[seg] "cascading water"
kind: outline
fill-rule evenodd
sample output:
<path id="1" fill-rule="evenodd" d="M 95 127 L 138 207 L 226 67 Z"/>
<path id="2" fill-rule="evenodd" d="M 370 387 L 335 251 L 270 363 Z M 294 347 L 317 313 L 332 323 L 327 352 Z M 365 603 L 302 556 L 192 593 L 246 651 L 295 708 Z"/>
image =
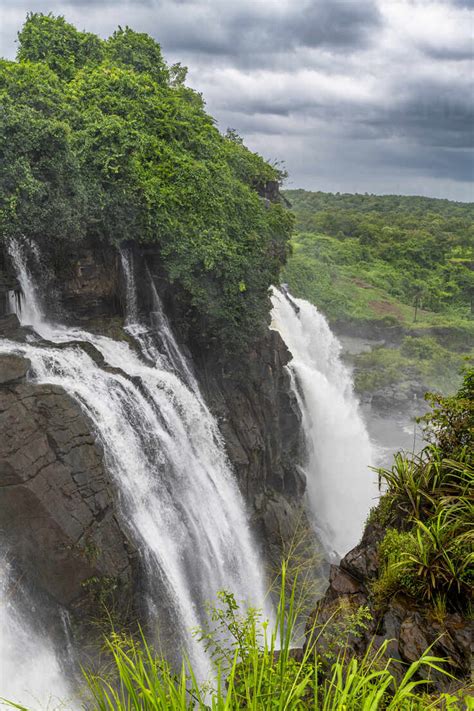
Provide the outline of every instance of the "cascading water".
<path id="1" fill-rule="evenodd" d="M 37 293 L 26 267 L 22 249 L 13 243 L 11 253 L 23 292 L 21 322 L 32 326 L 38 335 L 51 343 L 86 342 L 93 345 L 116 371 L 104 370 L 78 345 L 60 347 L 0 340 L 0 352 L 22 354 L 31 360 L 34 381 L 59 385 L 79 402 L 89 417 L 104 448 L 106 462 L 120 493 L 124 515 L 136 544 L 143 554 L 151 603 L 158 607 L 161 601 L 169 611 L 174 631 L 175 647 L 184 646 L 204 678 L 209 672 L 209 658 L 191 635 L 191 630 L 202 622 L 201 614 L 205 603 L 214 599 L 217 591 L 225 588 L 233 591 L 238 599 L 261 606 L 264 599 L 264 585 L 245 513 L 243 500 L 234 481 L 217 426 L 201 397 L 194 379 L 191 386 L 186 384 L 191 376 L 189 369 L 180 377 L 175 371 L 179 361 L 185 362 L 167 324 L 159 336 L 167 341 L 169 353 L 179 353 L 178 363 L 168 364 L 168 356 L 158 352 L 147 329 L 139 323 L 133 284 L 133 266 L 124 255 L 129 307 L 126 330 L 137 340 L 138 352 L 127 344 L 78 329 L 47 323 L 42 314 Z"/>
<path id="2" fill-rule="evenodd" d="M 158 364 L 163 368 L 177 373 L 184 382 L 189 385 L 197 397 L 202 401 L 198 385 L 186 359 L 183 355 L 177 343 L 167 318 L 164 312 L 162 304 L 150 272 L 146 268 L 146 273 L 152 299 L 153 309 L 150 313 L 150 319 L 153 325 L 152 330 L 144 326 L 140 321 L 138 311 L 137 291 L 135 282 L 133 253 L 121 250 L 120 254 L 122 267 L 125 278 L 126 302 L 126 321 L 125 330 L 139 343 L 142 356 L 154 365 Z M 158 348 L 157 339 L 161 350 Z"/>
<path id="3" fill-rule="evenodd" d="M 294 391 L 301 407 L 307 450 L 306 470 L 309 503 L 321 540 L 330 554 L 341 556 L 358 543 L 368 511 L 376 502 L 378 492 L 375 478 L 368 467 L 376 463 L 375 452 L 360 412 L 353 390 L 351 375 L 340 359 L 341 346 L 324 317 L 316 308 L 304 300 L 296 299 L 274 288 L 272 296 L 272 328 L 279 331 L 293 357 L 289 365 L 292 376 Z"/>

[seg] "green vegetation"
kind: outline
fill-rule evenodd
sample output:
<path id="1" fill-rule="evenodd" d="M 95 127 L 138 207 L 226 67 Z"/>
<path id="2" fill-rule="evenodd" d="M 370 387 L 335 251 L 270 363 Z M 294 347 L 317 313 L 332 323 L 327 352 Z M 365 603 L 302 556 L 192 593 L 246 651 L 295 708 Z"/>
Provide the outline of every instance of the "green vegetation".
<path id="1" fill-rule="evenodd" d="M 472 494 L 474 479 L 474 369 L 466 372 L 462 387 L 454 397 L 429 396 L 433 411 L 424 417 L 429 445 L 417 456 L 396 455 L 392 470 L 379 469 L 379 475 L 387 490 L 375 515 L 388 530 L 380 546 L 381 576 L 374 586 L 375 595 L 383 601 L 400 592 L 432 605 L 437 610 L 458 611 L 466 615 L 470 608 L 472 587 L 474 580 L 474 533 L 472 527 L 474 510 Z"/>
<path id="2" fill-rule="evenodd" d="M 467 358 L 467 354 L 454 352 L 448 348 L 444 347 L 433 337 L 405 336 L 399 348 L 388 348 L 378 345 L 369 352 L 363 353 L 355 357 L 354 385 L 358 392 L 374 391 L 385 386 L 403 383 L 410 380 L 430 384 L 430 387 L 445 393 L 454 392 L 458 386 L 460 378 L 459 374 Z"/>
<path id="3" fill-rule="evenodd" d="M 285 192 L 296 215 L 297 234 L 293 240 L 293 253 L 282 275 L 293 293 L 314 303 L 331 321 L 350 326 L 350 332 L 386 334 L 389 339 L 400 340 L 400 331 L 406 336 L 400 349 L 380 348 L 356 358 L 356 386 L 359 391 L 374 390 L 382 386 L 408 380 L 419 380 L 427 387 L 451 393 L 458 385 L 457 375 L 465 357 L 471 354 L 474 335 L 474 205 L 417 197 L 327 194 L 294 190 Z"/>
<path id="4" fill-rule="evenodd" d="M 186 660 L 177 672 L 149 645 L 143 636 L 138 639 L 112 633 L 105 643 L 112 662 L 105 672 L 84 671 L 87 689 L 83 707 L 96 711 L 190 711 L 196 709 L 211 711 L 236 711 L 240 709 L 292 711 L 337 711 L 361 709 L 368 711 L 419 711 L 438 708 L 454 711 L 462 708 L 461 692 L 457 695 L 447 694 L 431 695 L 428 677 L 435 670 L 443 675 L 443 660 L 430 654 L 429 649 L 414 663 L 400 671 L 400 664 L 387 656 L 388 641 L 359 658 L 348 658 L 345 645 L 349 637 L 358 636 L 368 612 L 362 610 L 351 617 L 344 628 L 339 624 L 336 630 L 338 638 L 332 637 L 334 652 L 330 655 L 326 644 L 323 655 L 318 654 L 319 645 L 332 620 L 320 626 L 316 617 L 307 638 L 307 644 L 298 656 L 291 651 L 297 623 L 296 581 L 288 597 L 285 592 L 286 568 L 283 564 L 281 576 L 281 592 L 275 627 L 272 631 L 255 609 L 243 614 L 232 595 L 224 592 L 219 595 L 220 604 L 210 609 L 210 626 L 206 629 L 197 630 L 196 634 L 209 652 L 215 667 L 215 681 L 202 684 L 197 679 L 190 661 Z"/>
<path id="5" fill-rule="evenodd" d="M 186 70 L 179 65 L 167 66 L 159 46 L 150 36 L 119 28 L 106 42 L 91 34 L 78 31 L 61 17 L 30 13 L 20 34 L 17 62 L 0 61 L 0 240 L 23 235 L 54 251 L 70 254 L 72 241 L 119 244 L 128 240 L 157 244 L 170 280 L 176 283 L 189 314 L 205 337 L 217 337 L 229 344 L 241 344 L 267 322 L 267 287 L 278 279 L 292 227 L 292 216 L 279 204 L 270 204 L 261 198 L 268 184 L 280 180 L 282 173 L 246 148 L 233 130 L 222 136 L 205 110 L 202 97 L 184 85 Z"/>

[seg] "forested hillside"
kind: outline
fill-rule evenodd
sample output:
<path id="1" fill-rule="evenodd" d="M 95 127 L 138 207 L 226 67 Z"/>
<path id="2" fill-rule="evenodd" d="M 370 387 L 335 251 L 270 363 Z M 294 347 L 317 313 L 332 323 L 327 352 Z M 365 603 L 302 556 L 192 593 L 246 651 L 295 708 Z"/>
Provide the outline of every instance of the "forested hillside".
<path id="1" fill-rule="evenodd" d="M 167 66 L 159 46 L 150 36 L 120 28 L 105 42 L 93 34 L 78 31 L 63 18 L 31 13 L 19 35 L 18 61 L 0 61 L 0 239 L 22 236 L 67 255 L 73 241 L 119 244 L 130 239 L 159 246 L 164 267 L 203 334 L 240 344 L 267 322 L 267 288 L 276 281 L 285 256 L 293 217 L 279 204 L 264 199 L 270 186 L 273 196 L 280 176 L 277 170 L 246 149 L 234 131 L 223 137 L 205 110 L 202 96 L 184 85 L 186 69 L 180 65 Z"/>
<path id="2" fill-rule="evenodd" d="M 449 391 L 457 385 L 457 374 L 472 349 L 474 332 L 474 205 L 419 197 L 333 194 L 291 189 L 285 193 L 296 215 L 296 235 L 293 241 L 293 254 L 283 275 L 295 295 L 313 301 L 342 331 L 350 325 L 351 333 L 374 333 L 396 334 L 398 348 L 380 348 L 357 357 L 359 390 L 369 390 L 410 377 L 421 379 L 427 386 Z"/>

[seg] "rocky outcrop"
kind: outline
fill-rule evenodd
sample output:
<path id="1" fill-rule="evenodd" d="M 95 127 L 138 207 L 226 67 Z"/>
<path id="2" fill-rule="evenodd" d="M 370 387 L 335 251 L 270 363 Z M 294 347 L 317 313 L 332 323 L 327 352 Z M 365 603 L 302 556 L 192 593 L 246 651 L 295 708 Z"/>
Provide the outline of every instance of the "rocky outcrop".
<path id="1" fill-rule="evenodd" d="M 111 577 L 124 587 L 130 585 L 133 552 L 116 518 L 113 490 L 104 466 L 102 452 L 80 407 L 60 388 L 50 385 L 36 385 L 24 380 L 30 363 L 24 358 L 12 355 L 0 357 L 0 514 L 2 541 L 18 574 L 29 583 L 45 592 L 58 603 L 68 606 L 80 604 L 87 595 L 87 580 Z"/>
<path id="2" fill-rule="evenodd" d="M 471 672 L 471 648 L 473 627 L 471 622 L 457 613 L 446 613 L 442 619 L 435 616 L 428 606 L 402 595 L 397 595 L 383 604 L 375 600 L 370 587 L 379 574 L 378 546 L 385 533 L 384 528 L 377 524 L 368 524 L 361 543 L 344 557 L 338 566 L 331 566 L 329 586 L 323 599 L 307 625 L 310 629 L 316 617 L 318 627 L 331 618 L 332 622 L 364 605 L 370 610 L 371 618 L 361 636 L 350 637 L 349 643 L 353 653 L 363 654 L 371 643 L 376 650 L 387 640 L 391 640 L 386 654 L 407 664 L 414 662 L 432 645 L 430 653 L 448 660 L 450 672 L 458 679 L 468 679 Z M 433 678 L 439 689 L 444 690 L 452 686 L 452 680 L 444 675 L 435 672 Z"/>
<path id="3" fill-rule="evenodd" d="M 273 551 L 275 559 L 283 543 L 292 539 L 296 526 L 305 526 L 303 500 L 306 484 L 304 475 L 299 465 L 302 459 L 302 446 L 301 414 L 290 384 L 290 377 L 285 367 L 291 357 L 278 331 L 270 331 L 255 344 L 246 357 L 223 359 L 215 350 L 199 351 L 193 358 L 206 400 L 217 419 L 242 492 L 249 505 L 262 538 Z"/>
<path id="4" fill-rule="evenodd" d="M 290 378 L 284 367 L 291 357 L 278 332 L 271 331 L 258 342 L 245 360 L 237 362 L 217 360 L 215 352 L 202 353 L 196 364 L 203 389 L 208 401 L 216 415 L 228 446 L 228 453 L 234 465 L 243 491 L 248 499 L 255 499 L 265 488 L 300 498 L 305 488 L 304 477 L 295 466 L 301 454 L 300 412 L 290 386 Z"/>
<path id="5" fill-rule="evenodd" d="M 431 389 L 427 384 L 414 380 L 407 380 L 400 383 L 394 384 L 379 388 L 373 392 L 369 393 L 364 393 L 361 398 L 362 402 L 370 404 L 378 412 L 382 413 L 394 414 L 398 413 L 408 418 L 418 417 L 425 414 L 427 407 L 424 399 L 425 393 Z"/>

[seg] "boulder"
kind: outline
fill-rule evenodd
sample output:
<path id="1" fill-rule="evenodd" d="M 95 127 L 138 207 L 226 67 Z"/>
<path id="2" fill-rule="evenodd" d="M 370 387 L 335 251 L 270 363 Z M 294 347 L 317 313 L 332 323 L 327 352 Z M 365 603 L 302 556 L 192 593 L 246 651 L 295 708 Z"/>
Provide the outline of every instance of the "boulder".
<path id="1" fill-rule="evenodd" d="M 2 354 L 0 357 L 0 385 L 3 385 L 7 383 L 14 383 L 23 380 L 25 377 L 31 364 L 29 360 L 21 356 L 13 355 L 6 355 Z"/>
<path id="2" fill-rule="evenodd" d="M 0 316 L 0 337 L 9 339 L 16 338 L 18 334 L 21 327 L 18 317 L 14 314 L 8 314 L 6 315 Z"/>

